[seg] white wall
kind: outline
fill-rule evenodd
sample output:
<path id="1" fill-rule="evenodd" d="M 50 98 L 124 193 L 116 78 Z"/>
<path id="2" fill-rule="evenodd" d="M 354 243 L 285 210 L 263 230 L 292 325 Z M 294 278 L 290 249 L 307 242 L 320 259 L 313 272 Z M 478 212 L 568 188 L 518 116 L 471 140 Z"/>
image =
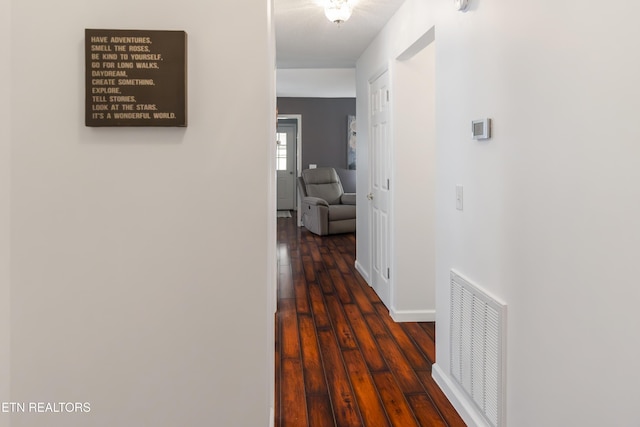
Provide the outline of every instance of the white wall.
<path id="1" fill-rule="evenodd" d="M 8 60 L 2 60 L 0 64 L 0 91 L 5 95 L 0 98 L 0 402 L 6 402 L 10 400 L 10 371 L 9 358 L 10 336 L 10 306 L 9 302 L 10 292 L 10 224 L 9 220 L 10 204 L 10 149 L 11 119 L 10 96 L 11 91 L 10 64 Z M 0 1 L 0 58 L 10 58 L 11 28 L 10 1 Z M 0 427 L 9 427 L 10 417 L 0 413 Z"/>
<path id="2" fill-rule="evenodd" d="M 272 137 L 275 133 L 274 65 L 269 0 L 246 0 L 213 5 L 199 1 L 117 0 L 106 2 L 21 0 L 12 2 L 12 87 L 11 283 L 11 392 L 13 401 L 90 401 L 89 415 L 13 415 L 12 426 L 171 426 L 184 425 L 267 426 L 272 393 L 273 325 L 272 299 L 275 274 L 275 211 L 273 199 Z M 88 128 L 84 126 L 84 28 L 175 29 L 188 32 L 189 124 L 188 128 Z M 242 15 L 241 21 L 216 18 Z"/>
<path id="3" fill-rule="evenodd" d="M 639 5 L 630 1 L 616 7 L 601 3 L 581 8 L 548 0 L 524 3 L 472 0 L 469 12 L 456 12 L 452 3 L 432 0 L 408 0 L 357 64 L 359 155 L 366 151 L 366 122 L 360 112 L 366 111 L 366 80 L 422 34 L 436 26 L 436 135 L 437 147 L 436 212 L 437 362 L 443 373 L 448 372 L 448 270 L 454 268 L 508 304 L 507 377 L 507 426 L 563 426 L 640 425 L 636 404 L 640 373 L 633 367 L 640 356 L 640 341 L 635 339 L 640 313 L 637 309 L 640 293 L 634 265 L 640 254 L 640 190 L 638 104 L 640 98 L 637 24 Z M 476 142 L 469 138 L 470 121 L 482 117 L 494 118 L 494 136 L 490 141 Z M 366 262 L 366 218 L 358 217 L 358 262 Z M 455 184 L 464 184 L 464 212 L 455 211 Z"/>
<path id="4" fill-rule="evenodd" d="M 397 321 L 435 321 L 435 140 L 435 47 L 433 42 L 406 59 L 393 61 L 391 65 L 391 76 L 395 84 L 392 91 L 392 124 L 394 145 L 393 158 L 398 167 L 393 170 L 392 184 L 393 194 L 393 213 L 392 217 L 394 241 L 391 282 L 391 315 Z"/>
<path id="5" fill-rule="evenodd" d="M 355 85 L 355 68 L 327 69 L 285 69 L 277 69 L 277 97 L 303 97 L 326 98 L 353 98 L 356 96 Z"/>

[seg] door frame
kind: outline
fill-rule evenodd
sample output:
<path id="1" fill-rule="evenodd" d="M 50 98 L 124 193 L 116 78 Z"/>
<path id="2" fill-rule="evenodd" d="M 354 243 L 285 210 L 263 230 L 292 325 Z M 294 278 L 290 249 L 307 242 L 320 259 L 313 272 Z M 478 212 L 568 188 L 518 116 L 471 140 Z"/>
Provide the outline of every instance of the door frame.
<path id="1" fill-rule="evenodd" d="M 277 142 L 278 146 L 276 158 L 276 163 L 283 161 L 279 156 L 283 153 L 279 152 L 281 136 L 283 136 L 285 142 L 286 164 L 285 169 L 280 169 L 280 165 L 276 164 L 276 170 L 277 186 L 276 190 L 277 196 L 277 207 L 278 211 L 283 210 L 291 211 L 296 209 L 297 192 L 296 185 L 296 161 L 297 129 L 297 121 L 282 119 L 277 122 L 277 131 L 278 135 Z"/>
<path id="2" fill-rule="evenodd" d="M 296 182 L 295 183 L 295 199 L 294 204 L 297 208 L 297 222 L 298 226 L 302 226 L 301 209 L 301 200 L 298 195 L 299 193 L 297 189 L 297 178 L 301 175 L 302 167 L 302 114 L 277 114 L 277 120 L 285 119 L 290 120 L 295 120 L 297 124 L 297 131 L 295 148 L 296 150 L 296 157 L 294 173 Z"/>

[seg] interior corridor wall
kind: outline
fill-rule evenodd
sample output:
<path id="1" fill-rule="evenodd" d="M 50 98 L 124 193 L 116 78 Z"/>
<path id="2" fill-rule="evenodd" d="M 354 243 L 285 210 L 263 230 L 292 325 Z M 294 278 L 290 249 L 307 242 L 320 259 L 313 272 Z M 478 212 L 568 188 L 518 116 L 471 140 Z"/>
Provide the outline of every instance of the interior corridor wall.
<path id="1" fill-rule="evenodd" d="M 11 31 L 10 6 L 10 1 L 0 1 L 0 57 L 5 59 L 0 62 L 0 92 L 4 94 L 0 99 L 0 402 L 10 402 L 10 362 L 9 358 L 10 334 L 10 219 L 10 149 L 11 119 L 10 96 L 11 91 L 10 68 L 10 61 L 6 60 L 10 56 Z M 0 427 L 8 427 L 10 418 L 0 414 Z"/>
<path id="2" fill-rule="evenodd" d="M 449 370 L 449 272 L 453 268 L 507 304 L 506 426 L 640 425 L 635 399 L 640 373 L 632 368 L 640 357 L 640 344 L 633 332 L 640 321 L 637 305 L 640 295 L 635 268 L 640 246 L 640 180 L 637 114 L 640 95 L 637 25 L 635 21 L 640 5 L 626 1 L 623 7 L 613 7 L 602 1 L 583 9 L 549 0 L 526 3 L 471 1 L 468 12 L 457 12 L 452 2 L 429 0 L 407 0 L 357 62 L 358 159 L 367 154 L 367 81 L 424 34 L 435 26 L 436 52 L 436 246 L 437 370 L 447 378 Z M 368 272 L 368 218 L 358 210 L 358 263 Z M 473 141 L 470 136 L 470 121 L 486 117 L 493 118 L 493 137 L 487 141 Z M 464 186 L 464 211 L 455 209 L 455 185 Z M 464 397 L 448 389 L 447 393 L 463 411 Z M 367 188 L 367 172 L 359 170 L 359 188 Z M 479 420 L 467 416 L 470 426 Z M 585 401 L 597 403 L 585 409 Z"/>
<path id="3" fill-rule="evenodd" d="M 410 321 L 435 321 L 435 166 L 435 45 L 431 43 L 408 59 L 393 61 L 391 65 L 391 74 L 394 84 L 392 92 L 393 139 L 394 143 L 393 155 L 394 163 L 402 167 L 394 168 L 392 177 L 393 199 L 393 222 L 394 238 L 391 282 L 392 282 L 390 311 L 394 319 Z"/>
<path id="4" fill-rule="evenodd" d="M 273 290 L 275 274 L 275 230 L 273 136 L 275 132 L 275 85 L 270 0 L 219 2 L 151 0 L 105 2 L 23 0 L 11 2 L 11 82 L 5 84 L 12 89 L 11 108 L 11 400 L 18 402 L 88 402 L 90 413 L 11 413 L 11 427 L 138 426 L 268 426 L 273 376 Z M 188 85 L 189 125 L 185 128 L 90 128 L 84 126 L 84 28 L 182 30 L 188 33 Z M 0 198 L 0 234 L 6 231 L 4 192 Z M 0 153 L 2 178 L 7 164 L 4 143 Z M 217 19 L 221 16 L 242 16 L 241 20 Z"/>

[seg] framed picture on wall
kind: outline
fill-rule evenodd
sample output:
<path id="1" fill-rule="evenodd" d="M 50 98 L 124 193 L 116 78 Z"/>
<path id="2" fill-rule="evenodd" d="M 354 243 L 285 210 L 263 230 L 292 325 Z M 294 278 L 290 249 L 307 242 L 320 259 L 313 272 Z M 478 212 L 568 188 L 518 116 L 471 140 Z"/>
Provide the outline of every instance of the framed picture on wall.
<path id="1" fill-rule="evenodd" d="M 351 170 L 356 170 L 356 116 L 352 115 L 348 115 L 347 118 L 347 168 Z"/>

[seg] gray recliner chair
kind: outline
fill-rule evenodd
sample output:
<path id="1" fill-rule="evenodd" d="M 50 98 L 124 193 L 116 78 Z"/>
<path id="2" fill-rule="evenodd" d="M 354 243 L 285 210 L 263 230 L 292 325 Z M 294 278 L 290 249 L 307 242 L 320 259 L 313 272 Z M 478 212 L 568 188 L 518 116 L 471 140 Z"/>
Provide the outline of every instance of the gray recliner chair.
<path id="1" fill-rule="evenodd" d="M 304 169 L 298 180 L 298 186 L 302 200 L 301 209 L 302 223 L 310 232 L 321 235 L 355 232 L 356 228 L 356 193 L 345 193 L 337 173 L 333 168 Z"/>

